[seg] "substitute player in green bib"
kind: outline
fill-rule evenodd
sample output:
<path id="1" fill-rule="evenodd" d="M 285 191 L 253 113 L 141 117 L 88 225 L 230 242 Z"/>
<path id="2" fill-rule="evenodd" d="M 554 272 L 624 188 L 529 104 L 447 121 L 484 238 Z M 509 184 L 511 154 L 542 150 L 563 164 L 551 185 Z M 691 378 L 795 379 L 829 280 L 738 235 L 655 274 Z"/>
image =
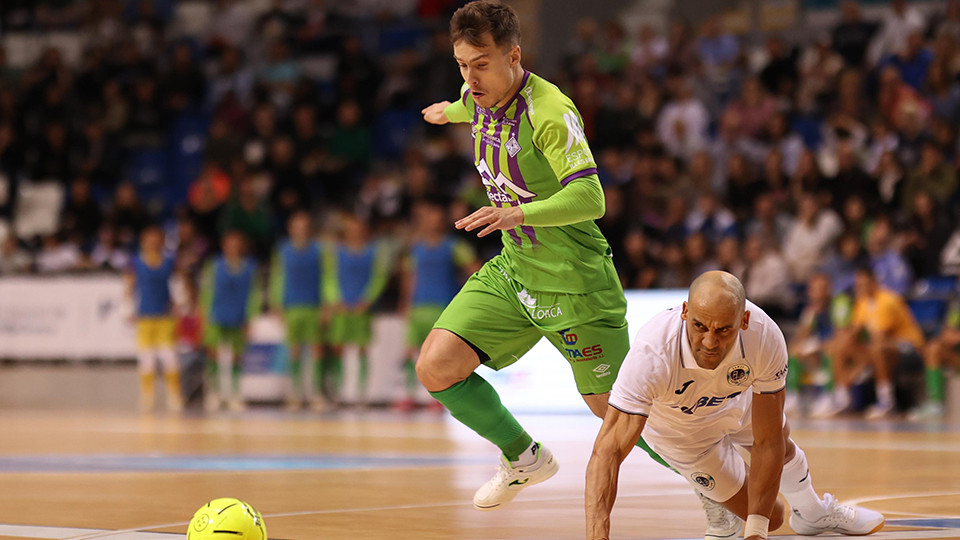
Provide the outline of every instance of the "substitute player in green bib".
<path id="1" fill-rule="evenodd" d="M 475 493 L 474 506 L 485 511 L 510 502 L 520 489 L 544 481 L 557 472 L 558 464 L 548 449 L 533 440 L 500 401 L 496 391 L 474 370 L 481 364 L 497 370 L 509 366 L 545 336 L 571 364 L 578 389 L 591 410 L 601 417 L 606 409 L 608 394 L 624 357 L 629 348 L 624 297 L 612 260 L 610 247 L 593 221 L 604 214 L 604 196 L 576 106 L 556 86 L 520 67 L 519 24 L 513 9 L 495 2 L 481 1 L 469 3 L 454 14 L 450 27 L 455 56 L 465 80 L 458 101 L 433 104 L 422 112 L 429 123 L 470 122 L 474 133 L 474 160 L 491 204 L 456 222 L 457 229 L 479 230 L 479 237 L 502 230 L 503 250 L 471 277 L 445 310 L 424 343 L 416 368 L 419 380 L 460 421 L 500 448 L 503 453 L 497 474 Z"/>

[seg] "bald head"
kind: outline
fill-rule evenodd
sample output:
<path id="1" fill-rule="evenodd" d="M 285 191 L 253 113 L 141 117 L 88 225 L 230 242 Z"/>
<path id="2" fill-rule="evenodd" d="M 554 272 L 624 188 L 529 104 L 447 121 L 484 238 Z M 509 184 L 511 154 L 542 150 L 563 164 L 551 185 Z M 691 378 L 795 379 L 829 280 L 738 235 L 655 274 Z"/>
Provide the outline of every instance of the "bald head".
<path id="1" fill-rule="evenodd" d="M 745 290 L 739 279 L 729 273 L 722 271 L 712 271 L 701 274 L 691 285 L 689 290 L 688 303 L 700 306 L 708 306 L 716 308 L 725 307 L 735 307 L 738 313 L 742 313 L 745 309 Z"/>
<path id="2" fill-rule="evenodd" d="M 728 272 L 712 271 L 701 275 L 691 284 L 688 301 L 684 303 L 681 317 L 686 323 L 687 336 L 694 356 L 701 367 L 713 369 L 720 363 L 736 342 L 740 330 L 746 330 L 749 323 L 749 312 L 745 312 L 745 291 L 739 280 Z"/>

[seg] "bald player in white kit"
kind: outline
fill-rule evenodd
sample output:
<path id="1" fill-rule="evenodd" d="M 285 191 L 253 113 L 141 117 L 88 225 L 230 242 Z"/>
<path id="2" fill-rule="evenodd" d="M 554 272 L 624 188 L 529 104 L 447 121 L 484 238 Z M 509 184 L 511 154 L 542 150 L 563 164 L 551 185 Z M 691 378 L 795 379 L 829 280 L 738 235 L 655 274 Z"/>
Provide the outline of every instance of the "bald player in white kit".
<path id="1" fill-rule="evenodd" d="M 790 527 L 802 536 L 833 532 L 850 535 L 872 534 L 884 525 L 884 516 L 868 509 L 842 505 L 829 493 L 822 500 L 814 491 L 804 452 L 789 438 L 789 426 L 783 413 L 784 391 L 787 368 L 787 346 L 777 324 L 754 304 L 746 301 L 742 284 L 732 274 L 718 271 L 703 274 L 695 280 L 683 305 L 660 313 L 639 330 L 611 392 L 608 406 L 586 473 L 587 539 L 608 539 L 620 465 L 642 433 L 646 441 L 703 495 L 719 502 L 746 522 L 744 534 L 747 540 L 764 539 L 784 522 L 783 505 L 776 498 L 781 491 L 792 508 Z M 740 446 L 752 452 L 749 469 L 735 447 Z"/>

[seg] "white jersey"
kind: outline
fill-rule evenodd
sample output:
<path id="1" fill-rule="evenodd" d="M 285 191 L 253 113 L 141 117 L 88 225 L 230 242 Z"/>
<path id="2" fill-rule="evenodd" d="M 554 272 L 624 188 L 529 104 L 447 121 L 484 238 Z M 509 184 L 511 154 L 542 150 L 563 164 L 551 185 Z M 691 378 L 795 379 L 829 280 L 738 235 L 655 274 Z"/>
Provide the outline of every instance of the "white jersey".
<path id="1" fill-rule="evenodd" d="M 787 347 L 782 333 L 776 323 L 757 306 L 748 301 L 745 308 L 750 314 L 748 328 L 740 331 L 736 342 L 726 357 L 712 370 L 701 368 L 694 358 L 679 306 L 658 314 L 639 330 L 629 352 L 624 361 L 609 397 L 610 405 L 626 413 L 648 416 L 643 437 L 650 436 L 679 447 L 690 449 L 699 448 L 728 434 L 737 432 L 750 422 L 752 393 L 773 393 L 784 389 L 787 370 Z"/>

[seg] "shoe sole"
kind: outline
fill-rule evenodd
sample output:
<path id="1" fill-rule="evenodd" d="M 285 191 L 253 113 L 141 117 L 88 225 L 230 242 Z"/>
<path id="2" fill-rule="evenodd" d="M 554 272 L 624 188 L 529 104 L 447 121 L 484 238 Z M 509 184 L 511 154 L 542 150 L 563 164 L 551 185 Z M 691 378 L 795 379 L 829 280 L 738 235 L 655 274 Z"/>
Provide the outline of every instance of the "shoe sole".
<path id="1" fill-rule="evenodd" d="M 835 530 L 824 530 L 816 532 L 799 532 L 794 529 L 794 532 L 799 535 L 806 536 L 814 536 L 826 533 L 835 533 L 847 536 L 865 536 L 873 534 L 877 532 L 883 528 L 885 524 L 885 517 L 876 527 L 869 531 L 864 533 L 852 532 L 847 532 Z"/>
<path id="2" fill-rule="evenodd" d="M 535 481 L 529 481 L 519 490 L 508 492 L 513 494 L 507 499 L 494 505 L 488 506 L 482 506 L 474 503 L 474 508 L 480 511 L 490 511 L 495 510 L 511 502 L 519 492 L 526 488 L 546 481 L 553 477 L 559 470 L 559 466 L 555 458 L 551 455 L 551 460 L 543 466 L 550 468 L 546 471 L 547 475 Z"/>

